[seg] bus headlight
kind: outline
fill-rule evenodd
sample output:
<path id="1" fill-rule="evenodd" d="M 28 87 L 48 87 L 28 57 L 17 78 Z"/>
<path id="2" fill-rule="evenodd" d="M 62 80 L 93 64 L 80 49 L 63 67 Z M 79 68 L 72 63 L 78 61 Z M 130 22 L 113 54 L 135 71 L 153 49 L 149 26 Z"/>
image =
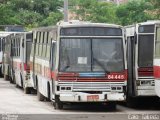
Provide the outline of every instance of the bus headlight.
<path id="1" fill-rule="evenodd" d="M 61 86 L 60 89 L 60 91 L 71 91 L 72 89 L 72 87 L 68 86 Z"/>
<path id="2" fill-rule="evenodd" d="M 122 87 L 120 86 L 112 86 L 111 89 L 113 91 L 122 91 Z"/>

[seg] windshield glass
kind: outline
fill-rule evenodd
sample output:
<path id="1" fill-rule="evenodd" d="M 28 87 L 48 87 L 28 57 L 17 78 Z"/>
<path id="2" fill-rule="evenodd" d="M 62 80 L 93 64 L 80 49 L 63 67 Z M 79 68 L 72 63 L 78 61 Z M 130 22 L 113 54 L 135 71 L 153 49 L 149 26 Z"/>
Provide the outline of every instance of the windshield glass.
<path id="1" fill-rule="evenodd" d="M 93 58 L 93 71 L 102 71 L 104 70 L 110 72 L 118 72 L 124 70 L 124 65 L 123 61 L 124 63 L 123 56 L 123 49 L 122 40 L 120 39 L 113 39 L 109 38 L 111 39 L 93 39 L 92 42 Z"/>
<path id="2" fill-rule="evenodd" d="M 91 40 L 89 39 L 61 39 L 60 48 L 60 71 L 91 71 Z"/>
<path id="3" fill-rule="evenodd" d="M 61 39 L 60 46 L 60 71 L 75 72 L 87 72 L 85 71 L 92 72 L 108 72 L 119 72 L 123 70 L 124 70 L 123 50 L 122 39 L 117 39 L 105 38 L 101 39 L 101 38 L 92 39 L 88 39 L 80 38 L 82 39 L 73 38 L 71 39 Z"/>

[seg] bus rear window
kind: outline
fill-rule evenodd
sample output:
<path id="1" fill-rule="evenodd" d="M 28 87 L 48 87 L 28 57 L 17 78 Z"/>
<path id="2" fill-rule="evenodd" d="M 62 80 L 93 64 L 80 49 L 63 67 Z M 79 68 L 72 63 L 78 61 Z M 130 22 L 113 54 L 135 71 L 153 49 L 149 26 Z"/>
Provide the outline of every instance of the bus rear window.
<path id="1" fill-rule="evenodd" d="M 154 25 L 143 25 L 138 27 L 140 28 L 138 29 L 139 33 L 154 33 Z"/>

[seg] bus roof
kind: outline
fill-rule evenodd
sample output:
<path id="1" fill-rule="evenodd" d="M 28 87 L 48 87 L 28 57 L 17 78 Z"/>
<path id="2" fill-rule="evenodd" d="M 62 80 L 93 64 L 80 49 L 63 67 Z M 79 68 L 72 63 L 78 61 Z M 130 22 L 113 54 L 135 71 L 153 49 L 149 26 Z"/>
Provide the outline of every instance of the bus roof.
<path id="1" fill-rule="evenodd" d="M 65 22 L 60 22 L 56 25 L 59 25 L 61 27 L 81 27 L 79 26 L 84 27 L 109 27 L 122 28 L 122 26 L 114 24 L 99 23 L 92 23 L 88 21 L 83 21 L 75 20 L 71 20 L 73 21 Z"/>
<path id="2" fill-rule="evenodd" d="M 160 20 L 149 20 L 145 22 L 138 23 L 138 25 L 147 25 L 160 24 Z"/>
<path id="3" fill-rule="evenodd" d="M 56 26 L 52 26 L 44 27 L 34 28 L 33 31 L 39 31 L 37 30 L 44 31 L 50 31 L 54 29 L 57 29 L 58 27 L 62 28 L 69 27 L 109 27 L 120 28 L 124 28 L 122 26 L 114 24 L 99 23 L 93 23 L 86 21 L 72 20 L 73 21 L 66 22 L 60 21 L 62 22 L 58 22 Z"/>

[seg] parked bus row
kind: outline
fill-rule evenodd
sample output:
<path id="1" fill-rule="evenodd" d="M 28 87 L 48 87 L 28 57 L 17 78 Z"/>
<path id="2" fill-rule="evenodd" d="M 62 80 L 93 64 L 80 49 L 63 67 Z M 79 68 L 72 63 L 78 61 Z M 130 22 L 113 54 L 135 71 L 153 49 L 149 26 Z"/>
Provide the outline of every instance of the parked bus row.
<path id="1" fill-rule="evenodd" d="M 32 30 L 32 32 L 24 32 L 14 33 L 4 37 L 4 49 L 2 53 L 2 72 L 5 79 L 9 79 L 13 83 L 23 88 L 25 93 L 31 93 L 33 89 L 37 91 L 38 100 L 42 101 L 46 99 L 50 100 L 55 104 L 53 104 L 56 109 L 62 109 L 64 104 L 69 103 L 83 103 L 90 102 L 104 104 L 116 108 L 116 101 L 125 101 L 130 104 L 132 104 L 135 98 L 143 96 L 160 96 L 160 84 L 158 79 L 160 78 L 160 60 L 158 60 L 160 51 L 159 39 L 160 35 L 160 21 L 150 21 L 129 26 L 124 27 L 112 24 L 95 23 L 76 21 L 72 21 L 68 22 L 59 22 L 56 26 L 37 28 Z"/>

